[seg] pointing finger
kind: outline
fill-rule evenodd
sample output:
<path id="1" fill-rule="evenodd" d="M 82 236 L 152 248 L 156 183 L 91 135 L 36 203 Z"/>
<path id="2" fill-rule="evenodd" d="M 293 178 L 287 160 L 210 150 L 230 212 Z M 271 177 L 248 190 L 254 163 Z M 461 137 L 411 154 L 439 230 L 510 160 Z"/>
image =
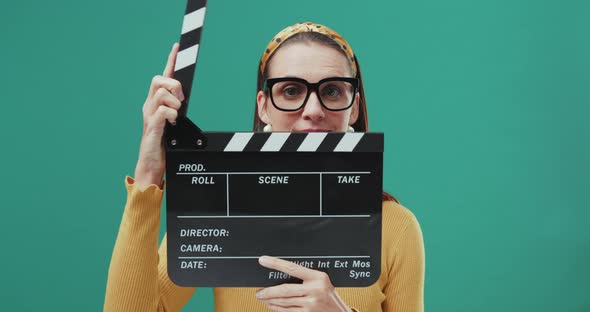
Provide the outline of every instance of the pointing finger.
<path id="1" fill-rule="evenodd" d="M 263 266 L 272 269 L 280 271 L 287 274 L 298 278 L 304 280 L 302 281 L 313 279 L 320 277 L 320 274 L 325 274 L 322 272 L 306 268 L 289 261 L 278 258 L 267 256 L 263 256 L 259 258 L 259 263 Z"/>
<path id="2" fill-rule="evenodd" d="M 165 77 L 172 78 L 173 76 L 176 59 L 179 47 L 179 43 L 174 43 L 174 44 L 170 53 L 168 57 L 167 63 L 163 73 L 164 78 Z"/>

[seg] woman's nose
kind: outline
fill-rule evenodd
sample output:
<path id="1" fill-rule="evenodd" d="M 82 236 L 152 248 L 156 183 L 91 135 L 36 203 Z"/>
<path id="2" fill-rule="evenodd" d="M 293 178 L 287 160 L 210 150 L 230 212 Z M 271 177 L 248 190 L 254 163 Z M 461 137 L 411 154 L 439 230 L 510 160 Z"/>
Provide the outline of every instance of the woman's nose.
<path id="1" fill-rule="evenodd" d="M 320 102 L 315 91 L 311 93 L 305 106 L 304 106 L 302 115 L 305 119 L 309 119 L 313 121 L 319 121 L 325 119 L 325 114 L 324 109 Z"/>

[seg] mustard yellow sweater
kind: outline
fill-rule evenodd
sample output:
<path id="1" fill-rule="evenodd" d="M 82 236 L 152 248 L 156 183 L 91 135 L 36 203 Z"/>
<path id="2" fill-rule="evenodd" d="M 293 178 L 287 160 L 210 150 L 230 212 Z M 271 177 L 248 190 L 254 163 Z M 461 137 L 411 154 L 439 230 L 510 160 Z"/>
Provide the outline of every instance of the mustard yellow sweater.
<path id="1" fill-rule="evenodd" d="M 196 288 L 176 286 L 167 276 L 166 235 L 163 239 L 158 250 L 158 241 L 161 207 L 163 192 L 157 185 L 151 185 L 141 192 L 130 176 L 125 181 L 128 197 L 110 265 L 104 307 L 104 311 L 140 311 L 144 312 L 157 311 L 180 311 L 195 292 Z M 421 229 L 414 215 L 404 207 L 392 201 L 384 201 L 383 205 L 382 232 L 382 261 L 381 276 L 374 285 L 364 288 L 337 288 L 337 292 L 348 305 L 360 312 L 395 311 L 423 311 L 424 266 L 424 250 Z M 255 298 L 256 288 L 214 288 L 215 312 L 241 311 L 271 311 Z"/>

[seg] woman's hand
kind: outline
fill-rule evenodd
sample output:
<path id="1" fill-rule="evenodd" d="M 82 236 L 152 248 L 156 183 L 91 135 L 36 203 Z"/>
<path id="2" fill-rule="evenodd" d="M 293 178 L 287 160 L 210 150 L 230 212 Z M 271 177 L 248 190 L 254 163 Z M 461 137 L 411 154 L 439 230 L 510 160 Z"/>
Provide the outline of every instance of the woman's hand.
<path id="1" fill-rule="evenodd" d="M 282 259 L 267 256 L 259 257 L 259 263 L 267 268 L 277 270 L 303 280 L 303 284 L 284 284 L 259 290 L 256 295 L 258 299 L 266 303 L 269 308 L 274 311 L 298 311 L 313 312 L 317 311 L 326 312 L 348 312 L 352 311 L 343 301 L 338 295 L 327 274 L 323 272 L 310 269 Z"/>
<path id="2" fill-rule="evenodd" d="M 164 147 L 162 139 L 166 121 L 173 123 L 177 119 L 178 110 L 181 106 L 181 101 L 185 99 L 180 82 L 172 78 L 179 46 L 176 42 L 169 55 L 167 63 L 162 76 L 157 76 L 153 77 L 148 94 L 147 98 L 143 106 L 143 131 L 138 160 L 135 172 L 135 182 L 140 185 L 140 189 L 145 189 L 148 185 L 153 184 L 161 186 L 163 177 L 165 170 L 165 156 Z"/>

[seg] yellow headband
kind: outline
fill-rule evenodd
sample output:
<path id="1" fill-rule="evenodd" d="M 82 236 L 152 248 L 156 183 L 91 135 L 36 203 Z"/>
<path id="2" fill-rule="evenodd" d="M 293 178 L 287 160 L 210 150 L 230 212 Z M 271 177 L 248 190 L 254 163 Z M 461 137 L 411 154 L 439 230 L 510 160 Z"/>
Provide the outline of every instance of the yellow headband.
<path id="1" fill-rule="evenodd" d="M 314 32 L 323 34 L 335 41 L 345 53 L 351 63 L 354 75 L 356 76 L 356 61 L 352 49 L 341 35 L 326 26 L 309 22 L 298 23 L 288 27 L 279 32 L 271 41 L 268 45 L 261 59 L 260 68 L 261 73 L 264 74 L 267 63 L 270 57 L 276 50 L 279 46 L 289 38 L 299 33 L 310 32 Z"/>

